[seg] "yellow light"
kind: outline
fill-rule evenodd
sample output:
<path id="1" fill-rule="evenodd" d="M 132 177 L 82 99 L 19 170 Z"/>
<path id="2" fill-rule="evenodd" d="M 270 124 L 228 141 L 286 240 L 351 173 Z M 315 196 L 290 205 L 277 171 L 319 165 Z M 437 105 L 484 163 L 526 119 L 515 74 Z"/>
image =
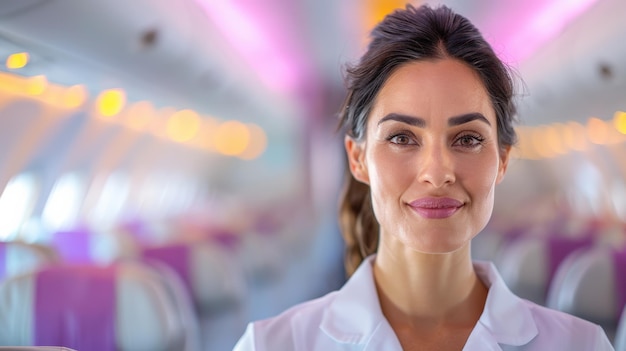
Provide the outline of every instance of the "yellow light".
<path id="1" fill-rule="evenodd" d="M 613 120 L 615 128 L 622 134 L 626 135 L 626 112 L 621 111 L 617 111 L 614 116 L 614 120 Z"/>
<path id="2" fill-rule="evenodd" d="M 541 158 L 551 158 L 557 155 L 556 153 L 548 147 L 546 137 L 546 132 L 545 127 L 539 126 L 534 128 L 531 134 L 532 145 L 535 153 Z"/>
<path id="3" fill-rule="evenodd" d="M 125 94 L 123 90 L 119 89 L 112 89 L 101 92 L 96 101 L 96 103 L 99 113 L 103 116 L 107 117 L 111 117 L 116 115 L 121 112 L 125 104 L 126 100 Z"/>
<path id="4" fill-rule="evenodd" d="M 573 150 L 578 151 L 584 151 L 588 147 L 586 132 L 584 126 L 579 123 L 572 121 L 573 122 L 568 122 L 566 126 L 563 131 L 563 138 L 566 146 Z"/>
<path id="5" fill-rule="evenodd" d="M 595 117 L 590 117 L 587 123 L 587 133 L 590 141 L 595 144 L 600 144 L 600 145 L 608 143 L 609 134 L 609 130 L 608 126 L 604 121 L 600 119 Z"/>
<path id="6" fill-rule="evenodd" d="M 365 22 L 366 26 L 368 30 L 370 29 L 384 18 L 388 14 L 394 10 L 400 8 L 404 8 L 407 2 L 406 0 L 368 0 L 365 4 L 366 13 Z"/>
<path id="7" fill-rule="evenodd" d="M 267 146 L 267 137 L 265 132 L 262 128 L 255 124 L 248 124 L 248 127 L 250 135 L 250 141 L 248 147 L 238 156 L 241 158 L 247 160 L 251 160 L 256 158 L 260 156 L 265 150 Z"/>
<path id="8" fill-rule="evenodd" d="M 246 125 L 237 121 L 225 121 L 219 125 L 215 135 L 215 146 L 217 151 L 225 155 L 234 156 L 239 155 L 244 152 L 248 146 L 250 139 L 250 131 Z"/>
<path id="9" fill-rule="evenodd" d="M 32 95 L 41 95 L 46 89 L 48 85 L 48 82 L 45 76 L 41 75 L 37 75 L 39 76 L 34 76 L 28 79 L 26 83 L 26 93 Z"/>
<path id="10" fill-rule="evenodd" d="M 166 131 L 167 135 L 173 140 L 179 142 L 184 142 L 193 139 L 199 131 L 200 123 L 200 118 L 197 113 L 191 110 L 181 110 L 170 116 L 167 122 Z"/>
<path id="11" fill-rule="evenodd" d="M 203 115 L 202 120 L 201 131 L 199 132 L 194 140 L 195 141 L 195 145 L 204 150 L 213 152 L 216 151 L 215 142 L 215 137 L 220 123 L 217 119 L 211 116 Z"/>
<path id="12" fill-rule="evenodd" d="M 65 107 L 70 108 L 76 108 L 80 106 L 84 103 L 87 98 L 87 91 L 84 85 L 75 85 L 66 89 L 62 97 L 62 102 Z"/>
<path id="13" fill-rule="evenodd" d="M 6 67 L 9 69 L 17 69 L 22 68 L 27 65 L 27 64 L 29 60 L 29 54 L 25 52 L 20 52 L 22 53 L 16 53 L 9 56 L 6 61 Z"/>
<path id="14" fill-rule="evenodd" d="M 126 114 L 127 118 L 125 122 L 126 126 L 137 131 L 141 131 L 145 129 L 149 123 L 151 119 L 155 114 L 155 110 L 153 105 L 148 101 L 140 101 L 130 106 Z"/>
<path id="15" fill-rule="evenodd" d="M 560 134 L 560 126 L 555 124 L 555 125 L 545 127 L 544 132 L 544 137 L 546 138 L 545 142 L 546 146 L 550 149 L 552 153 L 557 154 L 565 154 L 565 149 L 563 141 L 562 143 L 562 138 Z"/>

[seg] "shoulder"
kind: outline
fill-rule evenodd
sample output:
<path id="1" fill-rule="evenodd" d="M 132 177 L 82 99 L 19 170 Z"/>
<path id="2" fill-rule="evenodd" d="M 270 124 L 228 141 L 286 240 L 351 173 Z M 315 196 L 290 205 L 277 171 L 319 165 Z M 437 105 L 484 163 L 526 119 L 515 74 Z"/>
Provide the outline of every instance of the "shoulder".
<path id="1" fill-rule="evenodd" d="M 321 333 L 319 329 L 326 308 L 335 298 L 337 291 L 334 291 L 319 298 L 301 303 L 290 308 L 278 315 L 267 319 L 256 321 L 249 324 L 246 331 L 235 348 L 236 351 L 267 350 L 297 350 L 302 346 L 307 345 Z"/>
<path id="2" fill-rule="evenodd" d="M 553 345 L 559 348 L 571 350 L 613 350 L 613 349 L 604 331 L 600 326 L 578 317 L 559 311 L 548 308 L 529 301 L 523 300 L 530 311 L 539 332 L 534 342 L 545 346 Z"/>

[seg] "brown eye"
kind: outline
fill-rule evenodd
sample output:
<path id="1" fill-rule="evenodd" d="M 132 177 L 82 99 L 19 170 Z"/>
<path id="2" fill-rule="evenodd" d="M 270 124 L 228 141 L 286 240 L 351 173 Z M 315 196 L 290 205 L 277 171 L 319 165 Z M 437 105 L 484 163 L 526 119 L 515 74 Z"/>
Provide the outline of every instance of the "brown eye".
<path id="1" fill-rule="evenodd" d="M 395 144 L 406 145 L 410 143 L 410 139 L 408 136 L 404 135 L 397 135 L 390 138 L 390 141 Z"/>
<path id="2" fill-rule="evenodd" d="M 464 148 L 472 149 L 477 147 L 481 145 L 484 140 L 481 136 L 469 134 L 466 134 L 461 136 L 457 138 L 454 144 L 456 146 L 458 146 Z"/>

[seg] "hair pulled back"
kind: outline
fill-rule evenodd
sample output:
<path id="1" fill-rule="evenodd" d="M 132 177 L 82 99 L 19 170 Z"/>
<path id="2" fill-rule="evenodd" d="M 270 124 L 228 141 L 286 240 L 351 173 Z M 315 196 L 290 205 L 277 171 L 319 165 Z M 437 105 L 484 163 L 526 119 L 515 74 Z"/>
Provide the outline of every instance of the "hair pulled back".
<path id="1" fill-rule="evenodd" d="M 513 100 L 514 87 L 508 68 L 497 56 L 476 27 L 466 18 L 453 12 L 450 8 L 443 6 L 435 8 L 424 5 L 417 8 L 408 4 L 405 9 L 395 11 L 384 18 L 372 31 L 370 44 L 358 63 L 346 69 L 347 95 L 340 113 L 340 126 L 346 134 L 358 142 L 365 139 L 367 121 L 376 97 L 381 88 L 392 72 L 405 63 L 414 61 L 450 58 L 464 62 L 478 74 L 489 95 L 497 120 L 498 143 L 502 150 L 515 144 L 517 137 L 513 126 L 515 119 L 515 106 Z M 345 261 L 346 272 L 351 275 L 365 257 L 377 251 L 379 236 L 379 226 L 372 209 L 369 186 L 358 182 L 346 168 L 346 178 L 340 205 L 339 223 L 346 246 Z"/>

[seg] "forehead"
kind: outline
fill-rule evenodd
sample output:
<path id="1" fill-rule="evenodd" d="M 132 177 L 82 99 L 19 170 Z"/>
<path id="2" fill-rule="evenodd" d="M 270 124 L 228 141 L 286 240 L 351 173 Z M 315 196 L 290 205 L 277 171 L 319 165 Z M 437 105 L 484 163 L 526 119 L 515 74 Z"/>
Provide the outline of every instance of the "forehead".
<path id="1" fill-rule="evenodd" d="M 471 68 L 462 62 L 452 59 L 442 59 L 433 61 L 416 61 L 405 64 L 396 69 L 389 77 L 379 92 L 373 107 L 370 120 L 378 120 L 390 113 L 399 113 L 417 116 L 427 119 L 435 118 L 446 119 L 450 117 L 468 113 L 481 113 L 495 126 L 495 114 L 488 94 L 478 74 Z"/>

